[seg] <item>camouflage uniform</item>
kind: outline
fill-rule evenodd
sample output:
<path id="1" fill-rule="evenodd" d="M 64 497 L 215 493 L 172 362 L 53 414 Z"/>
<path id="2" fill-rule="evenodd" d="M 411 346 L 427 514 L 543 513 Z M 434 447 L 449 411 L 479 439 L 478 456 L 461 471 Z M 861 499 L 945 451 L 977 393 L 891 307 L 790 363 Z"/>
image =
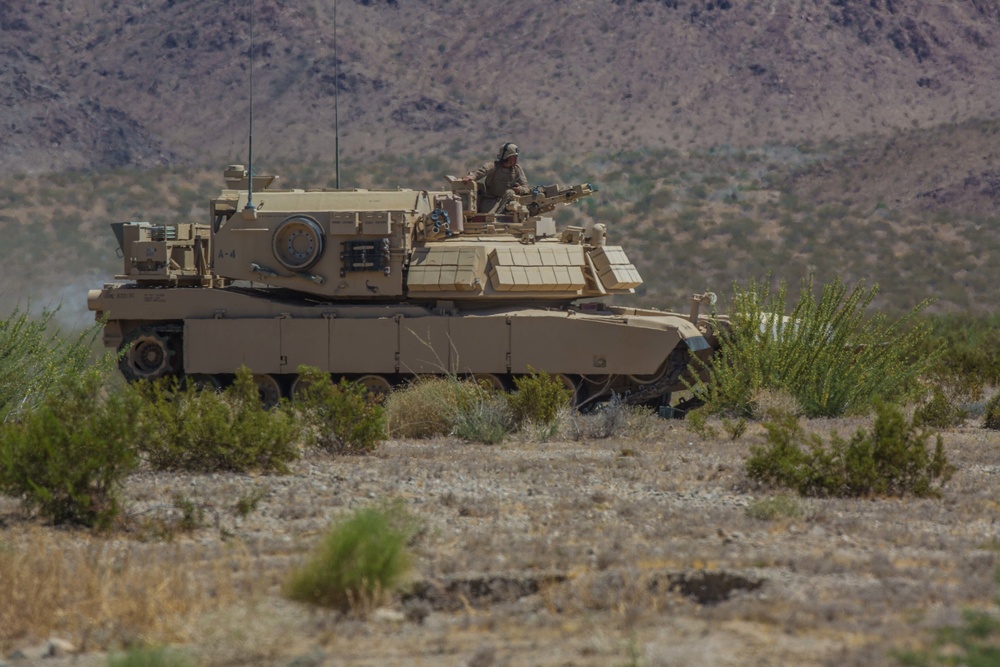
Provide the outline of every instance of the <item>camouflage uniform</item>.
<path id="1" fill-rule="evenodd" d="M 509 189 L 516 194 L 528 194 L 531 190 L 522 166 L 516 164 L 511 168 L 504 167 L 499 159 L 492 162 L 488 162 L 468 174 L 469 178 L 476 182 L 482 181 L 482 185 L 479 189 L 479 198 L 478 213 L 487 212 L 491 210 Z M 513 144 L 506 144 L 501 150 L 502 155 L 508 146 L 512 148 L 515 156 L 518 148 Z"/>
<path id="2" fill-rule="evenodd" d="M 476 181 L 483 181 L 485 197 L 499 198 L 509 189 L 513 189 L 516 194 L 527 194 L 531 191 L 523 168 L 517 164 L 512 168 L 501 167 L 500 161 L 487 162 L 477 169 L 469 173 L 469 177 Z"/>

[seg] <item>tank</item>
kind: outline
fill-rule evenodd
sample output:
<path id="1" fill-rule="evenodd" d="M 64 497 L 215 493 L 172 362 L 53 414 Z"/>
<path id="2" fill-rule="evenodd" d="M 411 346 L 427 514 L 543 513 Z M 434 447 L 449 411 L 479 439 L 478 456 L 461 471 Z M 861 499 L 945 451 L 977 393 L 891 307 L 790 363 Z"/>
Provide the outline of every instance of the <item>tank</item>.
<path id="1" fill-rule="evenodd" d="M 103 343 L 122 352 L 120 370 L 129 381 L 174 376 L 223 387 L 243 365 L 251 370 L 266 402 L 295 396 L 301 364 L 365 384 L 371 392 L 382 392 L 424 374 L 474 376 L 500 389 L 509 389 L 516 376 L 542 370 L 557 377 L 572 391 L 576 404 L 599 402 L 617 394 L 629 402 L 669 407 L 672 393 L 682 389 L 694 355 L 707 361 L 718 346 L 717 328 L 726 321 L 700 312 L 702 303 L 715 298 L 710 293 L 693 295 L 688 314 L 612 305 L 611 296 L 632 294 L 643 281 L 621 247 L 610 244 L 606 225 L 558 227 L 550 212 L 594 193 L 590 185 L 536 187 L 527 195 L 508 194 L 488 213 L 478 213 L 476 184 L 448 175 L 444 190 L 278 189 L 275 176 L 250 176 L 241 164 L 224 171 L 225 188 L 209 202 L 208 221 L 166 225 L 125 221 L 111 225 L 124 261 L 116 282 L 88 292 L 88 306 L 104 324 Z"/>

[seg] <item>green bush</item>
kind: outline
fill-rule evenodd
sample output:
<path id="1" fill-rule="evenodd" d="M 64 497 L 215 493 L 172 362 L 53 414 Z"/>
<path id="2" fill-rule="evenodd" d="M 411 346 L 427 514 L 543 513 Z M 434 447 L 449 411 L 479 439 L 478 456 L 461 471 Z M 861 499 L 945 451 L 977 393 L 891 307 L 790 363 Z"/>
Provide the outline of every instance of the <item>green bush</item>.
<path id="1" fill-rule="evenodd" d="M 529 375 L 520 376 L 515 378 L 516 391 L 507 398 L 514 425 L 520 427 L 527 422 L 542 424 L 552 424 L 556 419 L 560 411 L 568 406 L 573 394 L 558 378 L 545 373 L 532 371 Z"/>
<path id="2" fill-rule="evenodd" d="M 795 489 L 803 495 L 846 497 L 874 495 L 901 495 L 939 496 L 939 487 L 949 479 L 954 469 L 946 460 L 941 437 L 937 436 L 933 452 L 929 452 L 927 443 L 931 433 L 918 430 L 912 423 L 908 423 L 900 408 L 887 404 L 877 404 L 877 415 L 871 434 L 860 428 L 849 442 L 834 434 L 828 447 L 817 433 L 807 434 L 794 416 L 785 415 L 773 422 L 765 422 L 769 446 L 753 446 L 746 464 L 747 475 L 752 479 L 768 485 Z"/>
<path id="3" fill-rule="evenodd" d="M 369 398 L 365 388 L 361 385 L 343 380 L 336 386 L 329 375 L 315 368 L 301 366 L 298 371 L 303 388 L 295 397 L 296 406 L 306 417 L 307 422 L 313 427 L 313 441 L 325 449 L 342 453 L 361 453 L 373 451 L 381 440 L 385 439 L 386 427 L 385 409 Z"/>
<path id="4" fill-rule="evenodd" d="M 286 593 L 291 599 L 320 606 L 363 613 L 392 593 L 400 586 L 411 564 L 408 544 L 418 530 L 415 519 L 407 513 L 400 502 L 358 509 L 335 526 L 322 540 L 307 563 L 292 573 L 286 587 Z"/>
<path id="5" fill-rule="evenodd" d="M 983 427 L 989 429 L 1000 430 L 1000 391 L 991 397 L 986 403 L 983 421 Z"/>
<path id="6" fill-rule="evenodd" d="M 63 339 L 52 322 L 57 310 L 44 310 L 38 319 L 30 318 L 28 312 L 16 308 L 9 318 L 0 322 L 0 421 L 6 422 L 17 417 L 40 403 L 46 394 L 63 380 L 83 373 L 92 363 L 91 344 L 100 331 L 101 324 L 93 325 L 71 340 Z"/>
<path id="7" fill-rule="evenodd" d="M 762 390 L 783 391 L 791 395 L 806 416 L 813 417 L 869 413 L 877 401 L 902 402 L 920 392 L 918 378 L 934 359 L 927 352 L 927 325 L 913 323 L 925 302 L 897 321 L 890 321 L 882 314 L 865 315 L 878 289 L 865 290 L 862 282 L 850 291 L 838 278 L 823 288 L 818 301 L 814 295 L 812 276 L 803 281 L 799 301 L 788 318 L 784 317 L 787 289 L 783 282 L 775 295 L 765 286 L 752 281 L 745 291 L 736 286 L 730 330 L 721 330 L 721 349 L 706 371 L 706 380 L 693 388 L 704 399 L 710 411 L 752 418 L 755 412 L 754 399 Z"/>
<path id="8" fill-rule="evenodd" d="M 197 662 L 182 653 L 164 648 L 133 648 L 122 654 L 110 655 L 108 661 L 109 667 L 194 667 Z"/>
<path id="9" fill-rule="evenodd" d="M 136 442 L 145 439 L 146 431 L 134 418 L 142 401 L 129 386 L 108 393 L 104 385 L 114 361 L 110 358 L 77 375 L 65 375 L 35 410 L 0 426 L 0 491 L 20 498 L 55 524 L 68 523 L 106 529 L 120 513 L 120 493 L 123 480 L 137 465 Z"/>
<path id="10" fill-rule="evenodd" d="M 962 408 L 953 400 L 948 397 L 940 386 L 935 386 L 929 399 L 917 407 L 914 413 L 913 422 L 914 426 L 923 426 L 942 429 L 952 428 L 961 425 L 968 416 L 968 410 Z"/>
<path id="11" fill-rule="evenodd" d="M 947 314 L 929 318 L 930 342 L 935 349 L 940 349 L 941 353 L 931 370 L 933 377 L 943 384 L 967 387 L 974 400 L 976 391 L 981 391 L 982 384 L 1000 385 L 1000 315 L 978 316 L 966 314 Z"/>
<path id="12" fill-rule="evenodd" d="M 461 415 L 470 410 L 475 410 L 480 403 L 485 400 L 489 392 L 477 382 L 450 376 L 442 378 L 435 377 L 420 379 L 406 387 L 392 392 L 387 398 L 385 404 L 387 431 L 392 438 L 424 438 L 449 435 L 454 431 Z"/>
<path id="13" fill-rule="evenodd" d="M 303 435 L 303 428 L 298 424 L 292 411 L 284 404 L 269 411 L 262 406 L 256 385 L 249 370 L 241 367 L 234 383 L 223 392 L 200 389 L 194 386 L 182 387 L 173 379 L 137 383 L 138 390 L 146 399 L 139 413 L 140 420 L 147 425 L 148 435 L 141 444 L 141 451 L 153 467 L 160 470 L 183 470 L 199 472 L 226 471 L 246 472 L 251 470 L 287 472 L 287 463 L 298 458 L 299 452 L 297 444 Z"/>

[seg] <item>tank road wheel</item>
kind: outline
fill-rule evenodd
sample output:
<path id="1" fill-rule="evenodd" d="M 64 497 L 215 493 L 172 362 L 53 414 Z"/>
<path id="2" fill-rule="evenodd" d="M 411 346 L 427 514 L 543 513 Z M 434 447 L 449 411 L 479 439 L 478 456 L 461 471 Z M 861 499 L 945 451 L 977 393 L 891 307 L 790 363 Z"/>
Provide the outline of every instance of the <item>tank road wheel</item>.
<path id="1" fill-rule="evenodd" d="M 501 375 L 489 373 L 476 373 L 471 376 L 479 385 L 490 391 L 497 393 L 502 393 L 507 391 L 508 386 Z"/>
<path id="2" fill-rule="evenodd" d="M 188 385 L 192 386 L 200 391 L 220 392 L 224 387 L 223 379 L 219 375 L 203 374 L 193 374 L 186 376 L 185 381 Z"/>
<path id="3" fill-rule="evenodd" d="M 266 409 L 272 408 L 278 405 L 282 396 L 281 386 L 277 379 L 272 375 L 260 374 L 254 374 L 253 379 L 257 387 L 261 402 Z"/>
<path id="4" fill-rule="evenodd" d="M 392 387 L 391 383 L 384 377 L 380 375 L 365 375 L 355 380 L 364 387 L 370 400 L 377 403 L 382 403 L 391 391 Z"/>
<path id="5" fill-rule="evenodd" d="M 175 348 L 176 342 L 166 335 L 157 331 L 154 326 L 142 326 L 127 334 L 118 350 L 126 350 L 119 361 L 119 368 L 126 379 L 130 382 L 144 379 L 151 380 L 175 374 L 178 370 L 175 364 L 176 352 Z"/>
<path id="6" fill-rule="evenodd" d="M 295 375 L 290 387 L 289 396 L 293 402 L 302 400 L 309 388 L 313 386 L 315 379 L 304 375 Z M 331 375 L 326 375 L 325 377 L 335 388 L 339 383 L 339 377 Z"/>

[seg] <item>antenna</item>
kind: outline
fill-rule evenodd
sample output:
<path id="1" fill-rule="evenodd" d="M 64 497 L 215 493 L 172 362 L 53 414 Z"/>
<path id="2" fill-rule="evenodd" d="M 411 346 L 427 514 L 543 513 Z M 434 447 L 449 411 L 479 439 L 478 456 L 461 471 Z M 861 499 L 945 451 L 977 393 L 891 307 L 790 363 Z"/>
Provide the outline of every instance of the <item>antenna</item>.
<path id="1" fill-rule="evenodd" d="M 340 169 L 339 134 L 339 53 L 337 43 L 337 0 L 333 1 L 333 39 L 335 63 L 335 77 L 334 81 L 335 85 L 335 143 L 336 187 L 339 191 L 341 187 Z"/>
<path id="2" fill-rule="evenodd" d="M 253 0 L 249 0 L 250 12 L 250 51 L 249 55 L 250 63 L 250 87 L 249 96 L 250 100 L 249 119 L 249 129 L 248 182 L 248 199 L 244 210 L 250 211 L 254 211 L 255 207 L 253 203 L 253 128 L 253 99 L 254 49 L 254 9 Z"/>

